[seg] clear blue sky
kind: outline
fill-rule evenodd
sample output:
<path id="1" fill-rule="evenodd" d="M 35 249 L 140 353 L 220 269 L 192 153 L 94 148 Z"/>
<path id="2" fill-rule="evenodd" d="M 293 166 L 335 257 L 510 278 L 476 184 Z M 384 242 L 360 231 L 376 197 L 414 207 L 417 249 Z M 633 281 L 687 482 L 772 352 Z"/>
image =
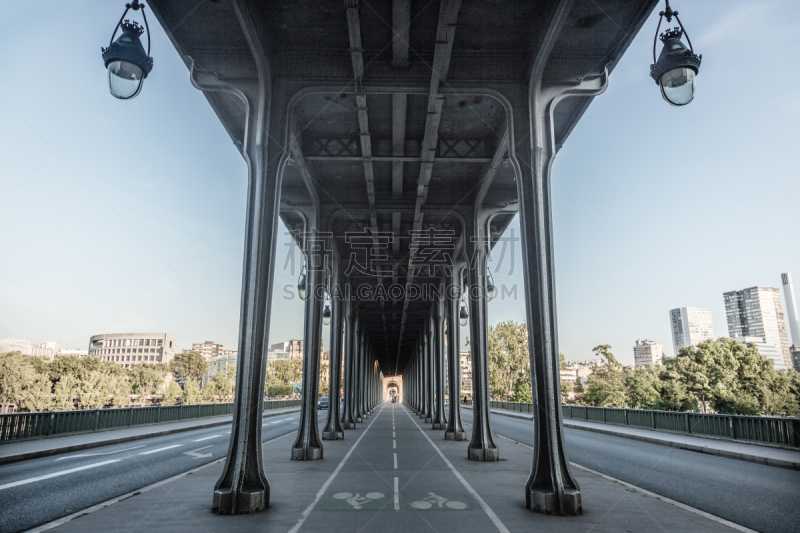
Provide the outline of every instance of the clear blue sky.
<path id="1" fill-rule="evenodd" d="M 63 347 L 87 347 L 89 336 L 103 332 L 166 331 L 176 336 L 180 348 L 209 339 L 234 348 L 238 330 L 246 181 L 244 163 L 203 96 L 190 85 L 186 68 L 152 16 L 154 68 L 139 98 L 125 103 L 109 96 L 101 55 L 125 2 L 69 2 L 41 1 L 4 4 L 0 39 L 0 337 L 25 337 L 34 342 L 59 340 Z M 653 338 L 673 353 L 667 311 L 678 306 L 711 307 L 718 337 L 727 334 L 721 293 L 754 285 L 780 286 L 780 272 L 791 270 L 800 286 L 800 181 L 798 175 L 800 104 L 800 38 L 800 4 L 793 1 L 682 1 L 677 4 L 697 51 L 704 54 L 695 101 L 684 109 L 667 106 L 648 74 L 657 14 L 650 18 L 611 77 L 609 89 L 593 103 L 555 160 L 553 201 L 560 347 L 569 359 L 586 359 L 596 344 L 611 344 L 621 361 L 632 364 L 632 345 L 637 338 Z M 271 343 L 302 336 L 302 306 L 298 300 L 283 301 L 283 286 L 295 282 L 297 273 L 276 272 Z M 490 321 L 525 320 L 523 302 L 497 299 L 490 304 Z M 521 286 L 519 248 L 513 273 L 502 267 L 495 282 Z M 288 250 L 284 236 L 279 246 L 281 267 Z"/>

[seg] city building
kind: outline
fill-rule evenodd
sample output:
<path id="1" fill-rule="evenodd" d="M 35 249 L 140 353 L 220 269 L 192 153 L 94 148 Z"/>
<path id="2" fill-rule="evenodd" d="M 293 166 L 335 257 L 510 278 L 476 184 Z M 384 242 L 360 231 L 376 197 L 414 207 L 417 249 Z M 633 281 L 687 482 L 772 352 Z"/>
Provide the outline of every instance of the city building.
<path id="1" fill-rule="evenodd" d="M 782 304 L 779 289 L 772 287 L 757 286 L 740 290 L 727 292 L 723 294 L 726 312 L 729 336 L 733 338 L 740 337 L 760 337 L 764 344 L 771 345 L 779 349 L 784 360 L 784 367 L 790 369 L 792 365 Z"/>
<path id="2" fill-rule="evenodd" d="M 562 383 L 570 383 L 574 385 L 580 381 L 581 385 L 587 382 L 589 376 L 598 365 L 598 360 L 590 360 L 592 361 L 578 362 L 567 362 L 565 369 L 560 371 L 560 378 Z"/>
<path id="3" fill-rule="evenodd" d="M 212 341 L 206 341 L 203 343 L 193 343 L 191 351 L 199 352 L 204 358 L 209 359 L 213 357 L 218 357 L 224 355 L 224 348 L 222 344 L 217 344 Z"/>
<path id="4" fill-rule="evenodd" d="M 60 343 L 57 341 L 50 341 L 38 344 L 33 344 L 29 341 L 24 339 L 5 339 L 0 341 L 0 353 L 19 351 L 23 354 L 28 355 L 47 358 L 52 360 L 61 355 L 60 350 Z"/>
<path id="5" fill-rule="evenodd" d="M 658 344 L 654 341 L 645 339 L 646 340 L 636 340 L 634 348 L 634 352 L 635 368 L 646 366 L 651 367 L 662 364 L 663 356 L 663 345 Z"/>
<path id="6" fill-rule="evenodd" d="M 735 340 L 744 344 L 754 343 L 760 354 L 773 361 L 773 367 L 777 370 L 786 370 L 790 368 L 786 366 L 786 363 L 781 350 L 773 345 L 765 343 L 762 337 L 741 336 L 736 337 L 731 337 Z"/>
<path id="7" fill-rule="evenodd" d="M 88 357 L 88 350 L 84 349 L 72 348 L 67 349 L 61 349 L 58 356 L 67 356 L 84 357 Z"/>
<path id="8" fill-rule="evenodd" d="M 270 345 L 270 351 L 282 352 L 286 352 L 290 354 L 290 360 L 303 360 L 303 340 L 295 339 L 291 340 Z"/>
<path id="9" fill-rule="evenodd" d="M 784 299 L 786 305 L 788 326 L 791 337 L 789 340 L 792 346 L 800 346 L 800 323 L 798 323 L 798 313 L 791 273 L 781 273 Z"/>
<path id="10" fill-rule="evenodd" d="M 176 347 L 175 337 L 166 333 L 119 333 L 117 334 L 99 334 L 91 337 L 88 352 L 89 357 L 98 357 L 105 361 L 114 362 L 127 368 L 133 365 L 141 363 L 168 363 L 173 359 Z"/>
<path id="11" fill-rule="evenodd" d="M 237 363 L 237 358 L 236 351 L 231 351 L 233 354 L 227 353 L 209 358 L 208 361 L 209 368 L 208 373 L 209 378 L 213 377 L 216 373 L 221 371 L 228 367 L 235 367 Z"/>
<path id="12" fill-rule="evenodd" d="M 792 361 L 793 366 L 794 370 L 800 372 L 800 346 L 792 346 L 790 350 Z"/>
<path id="13" fill-rule="evenodd" d="M 713 323 L 710 309 L 687 307 L 683 307 L 670 310 L 670 319 L 674 350 L 676 356 L 681 347 L 695 346 L 704 341 L 714 339 L 714 334 Z"/>
<path id="14" fill-rule="evenodd" d="M 472 375 L 471 352 L 468 350 L 461 350 L 459 354 L 460 356 L 460 368 L 461 388 L 461 392 L 471 396 L 472 394 Z"/>

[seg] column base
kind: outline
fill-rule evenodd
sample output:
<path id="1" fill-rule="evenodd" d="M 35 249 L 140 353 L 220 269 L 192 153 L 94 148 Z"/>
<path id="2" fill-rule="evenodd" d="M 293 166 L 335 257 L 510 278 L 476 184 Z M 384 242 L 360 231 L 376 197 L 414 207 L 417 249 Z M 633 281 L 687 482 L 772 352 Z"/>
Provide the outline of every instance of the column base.
<path id="1" fill-rule="evenodd" d="M 256 512 L 268 508 L 269 504 L 269 488 L 261 488 L 259 489 L 245 489 L 234 496 L 232 489 L 219 489 L 215 491 L 213 497 L 212 512 L 220 514 L 243 514 Z"/>
<path id="2" fill-rule="evenodd" d="M 445 430 L 447 425 L 446 423 L 433 423 L 432 425 L 432 429 L 435 430 Z"/>
<path id="3" fill-rule="evenodd" d="M 322 434 L 322 440 L 344 440 L 344 435 L 343 431 L 324 431 Z"/>
<path id="4" fill-rule="evenodd" d="M 341 424 L 344 430 L 349 430 L 356 429 L 356 423 L 354 422 L 345 423 L 347 422 Z"/>
<path id="5" fill-rule="evenodd" d="M 363 422 L 362 418 L 358 417 L 355 418 L 355 423 L 361 423 Z"/>
<path id="6" fill-rule="evenodd" d="M 323 449 L 320 447 L 310 448 L 312 447 L 301 447 L 297 448 L 293 448 L 292 451 L 291 459 L 297 461 L 315 460 L 319 460 L 323 459 Z"/>
<path id="7" fill-rule="evenodd" d="M 428 416 L 424 418 L 424 423 L 432 423 L 432 417 Z"/>
<path id="8" fill-rule="evenodd" d="M 468 459 L 475 461 L 491 462 L 499 460 L 499 451 L 496 447 L 494 448 L 468 448 Z"/>
<path id="9" fill-rule="evenodd" d="M 558 499 L 558 493 L 543 489 L 536 489 L 529 492 L 526 496 L 526 503 L 528 508 L 533 511 L 548 514 L 554 514 L 572 516 L 576 516 L 582 514 L 582 509 L 581 494 L 579 490 L 569 490 L 565 491 L 560 506 Z"/>
<path id="10" fill-rule="evenodd" d="M 458 431 L 446 431 L 444 435 L 445 440 L 462 441 L 466 440 L 466 434 L 464 430 Z"/>

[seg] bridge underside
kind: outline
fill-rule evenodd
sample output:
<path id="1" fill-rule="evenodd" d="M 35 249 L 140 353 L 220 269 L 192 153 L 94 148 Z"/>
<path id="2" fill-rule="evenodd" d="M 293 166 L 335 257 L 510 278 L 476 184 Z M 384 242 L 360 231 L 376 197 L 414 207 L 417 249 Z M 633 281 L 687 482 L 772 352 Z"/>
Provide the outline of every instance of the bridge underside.
<path id="1" fill-rule="evenodd" d="M 248 164 L 249 178 L 236 405 L 228 461 L 214 491 L 214 509 L 221 513 L 251 512 L 269 507 L 270 490 L 261 455 L 260 424 L 278 217 L 290 229 L 306 257 L 303 410 L 291 458 L 301 460 L 323 459 L 323 439 L 337 440 L 368 418 L 384 399 L 383 378 L 402 378 L 404 403 L 448 440 L 465 440 L 458 403 L 444 398 L 459 398 L 459 318 L 463 301 L 468 318 L 472 363 L 474 423 L 466 449 L 470 460 L 496 461 L 500 454 L 492 436 L 488 407 L 487 293 L 492 289 L 485 258 L 514 216 L 520 215 L 534 403 L 539 405 L 535 424 L 533 468 L 524 491 L 529 508 L 546 513 L 580 514 L 581 494 L 564 449 L 560 410 L 550 197 L 550 165 L 593 97 L 605 90 L 609 75 L 655 5 L 655 0 L 550 0 L 537 2 L 381 1 L 360 4 L 357 0 L 286 3 L 250 0 L 218 0 L 198 3 L 153 0 L 150 5 L 189 69 L 191 82 L 203 92 Z M 323 312 L 330 301 L 331 336 L 330 387 L 345 394 L 332 394 L 328 418 L 320 437 L 316 405 Z"/>

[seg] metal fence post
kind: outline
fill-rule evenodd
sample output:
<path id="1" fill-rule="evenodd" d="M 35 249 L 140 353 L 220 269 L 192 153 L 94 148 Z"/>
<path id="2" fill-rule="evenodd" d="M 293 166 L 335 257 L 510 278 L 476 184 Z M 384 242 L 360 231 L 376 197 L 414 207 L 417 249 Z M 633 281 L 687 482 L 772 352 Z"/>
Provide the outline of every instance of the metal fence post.
<path id="1" fill-rule="evenodd" d="M 606 408 L 601 408 L 602 410 L 603 419 L 603 423 L 607 423 Z"/>
<path id="2" fill-rule="evenodd" d="M 729 431 L 728 431 L 730 438 L 735 440 L 736 438 L 736 433 L 735 429 L 733 416 L 729 416 L 728 418 L 727 416 L 729 423 Z"/>
<path id="3" fill-rule="evenodd" d="M 654 411 L 650 411 L 651 419 L 651 424 L 653 429 L 656 429 L 655 417 L 655 413 Z"/>

